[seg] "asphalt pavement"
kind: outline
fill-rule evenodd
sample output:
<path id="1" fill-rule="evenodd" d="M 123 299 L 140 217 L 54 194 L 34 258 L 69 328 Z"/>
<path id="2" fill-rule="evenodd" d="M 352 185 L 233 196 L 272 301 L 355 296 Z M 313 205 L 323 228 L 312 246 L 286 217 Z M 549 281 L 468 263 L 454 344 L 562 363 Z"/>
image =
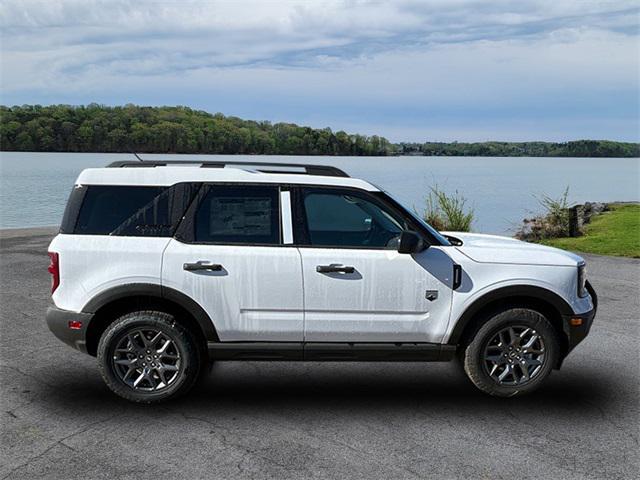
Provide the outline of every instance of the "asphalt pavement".
<path id="1" fill-rule="evenodd" d="M 495 399 L 478 392 L 453 363 L 216 363 L 207 381 L 186 397 L 160 406 L 133 405 L 111 394 L 100 378 L 95 359 L 73 350 L 50 335 L 43 317 L 50 298 L 46 251 L 53 229 L 25 229 L 0 232 L 0 479 L 51 478 L 67 479 L 250 478 L 411 479 L 415 478 L 460 479 L 630 479 L 639 477 L 640 363 L 640 260 L 587 256 L 590 278 L 600 297 L 600 308 L 590 335 L 536 393 L 523 398 Z"/>

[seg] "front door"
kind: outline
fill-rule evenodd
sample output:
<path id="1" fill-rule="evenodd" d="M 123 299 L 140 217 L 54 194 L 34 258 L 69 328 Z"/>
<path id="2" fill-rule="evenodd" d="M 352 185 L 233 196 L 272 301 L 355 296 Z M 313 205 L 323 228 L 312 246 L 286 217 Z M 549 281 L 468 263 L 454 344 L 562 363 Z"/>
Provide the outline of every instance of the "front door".
<path id="1" fill-rule="evenodd" d="M 184 293 L 199 303 L 211 318 L 221 341 L 303 341 L 303 305 L 301 261 L 298 249 L 290 245 L 290 222 L 283 228 L 280 209 L 281 198 L 288 200 L 288 192 L 280 192 L 278 186 L 246 185 L 221 185 L 212 184 L 204 187 L 185 218 L 177 239 L 172 239 L 166 249 L 163 258 L 162 279 L 163 285 Z"/>
<path id="2" fill-rule="evenodd" d="M 300 245 L 303 269 L 305 315 L 304 338 L 306 342 L 440 342 L 448 321 L 451 303 L 453 262 L 440 247 L 431 247 L 417 254 L 399 254 L 397 249 L 400 233 L 408 227 L 402 216 L 369 193 L 346 189 L 302 188 L 299 196 L 304 218 L 299 220 L 300 237 L 305 245 Z"/>

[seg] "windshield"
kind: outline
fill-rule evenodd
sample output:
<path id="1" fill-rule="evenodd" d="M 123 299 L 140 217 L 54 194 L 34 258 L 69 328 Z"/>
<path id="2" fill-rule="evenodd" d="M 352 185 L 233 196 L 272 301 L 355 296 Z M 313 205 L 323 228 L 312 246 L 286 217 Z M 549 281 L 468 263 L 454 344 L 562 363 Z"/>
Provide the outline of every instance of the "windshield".
<path id="1" fill-rule="evenodd" d="M 444 246 L 452 246 L 451 242 L 423 219 L 418 215 L 408 209 L 392 195 L 386 190 L 380 189 L 383 193 L 394 201 L 394 202 L 403 207 L 403 210 L 408 214 L 418 223 L 423 227 L 432 235 Z"/>

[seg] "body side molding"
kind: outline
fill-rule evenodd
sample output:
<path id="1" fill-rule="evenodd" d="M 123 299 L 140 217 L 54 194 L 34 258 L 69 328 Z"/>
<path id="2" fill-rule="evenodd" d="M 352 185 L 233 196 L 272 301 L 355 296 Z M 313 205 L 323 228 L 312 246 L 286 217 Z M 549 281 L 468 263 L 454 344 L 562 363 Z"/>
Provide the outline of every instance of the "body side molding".
<path id="1" fill-rule="evenodd" d="M 383 342 L 377 343 L 357 342 L 228 342 L 208 342 L 209 357 L 213 360 L 289 361 L 424 361 L 447 361 L 452 359 L 455 353 L 455 347 L 433 343 L 395 343 Z"/>

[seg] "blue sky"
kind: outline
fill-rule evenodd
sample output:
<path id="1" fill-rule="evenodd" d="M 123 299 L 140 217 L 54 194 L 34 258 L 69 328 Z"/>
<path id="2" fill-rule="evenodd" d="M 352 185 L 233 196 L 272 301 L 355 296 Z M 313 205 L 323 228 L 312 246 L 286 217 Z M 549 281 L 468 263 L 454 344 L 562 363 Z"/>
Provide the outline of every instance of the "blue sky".
<path id="1" fill-rule="evenodd" d="M 638 3 L 633 1 L 470 1 L 466 0 L 328 1 L 194 1 L 4 0 L 0 5 L 1 48 L 0 103 L 7 105 L 30 103 L 183 105 L 202 110 L 260 120 L 284 121 L 367 134 L 381 134 L 394 141 L 566 140 L 588 138 L 640 141 L 639 98 L 640 44 Z"/>

